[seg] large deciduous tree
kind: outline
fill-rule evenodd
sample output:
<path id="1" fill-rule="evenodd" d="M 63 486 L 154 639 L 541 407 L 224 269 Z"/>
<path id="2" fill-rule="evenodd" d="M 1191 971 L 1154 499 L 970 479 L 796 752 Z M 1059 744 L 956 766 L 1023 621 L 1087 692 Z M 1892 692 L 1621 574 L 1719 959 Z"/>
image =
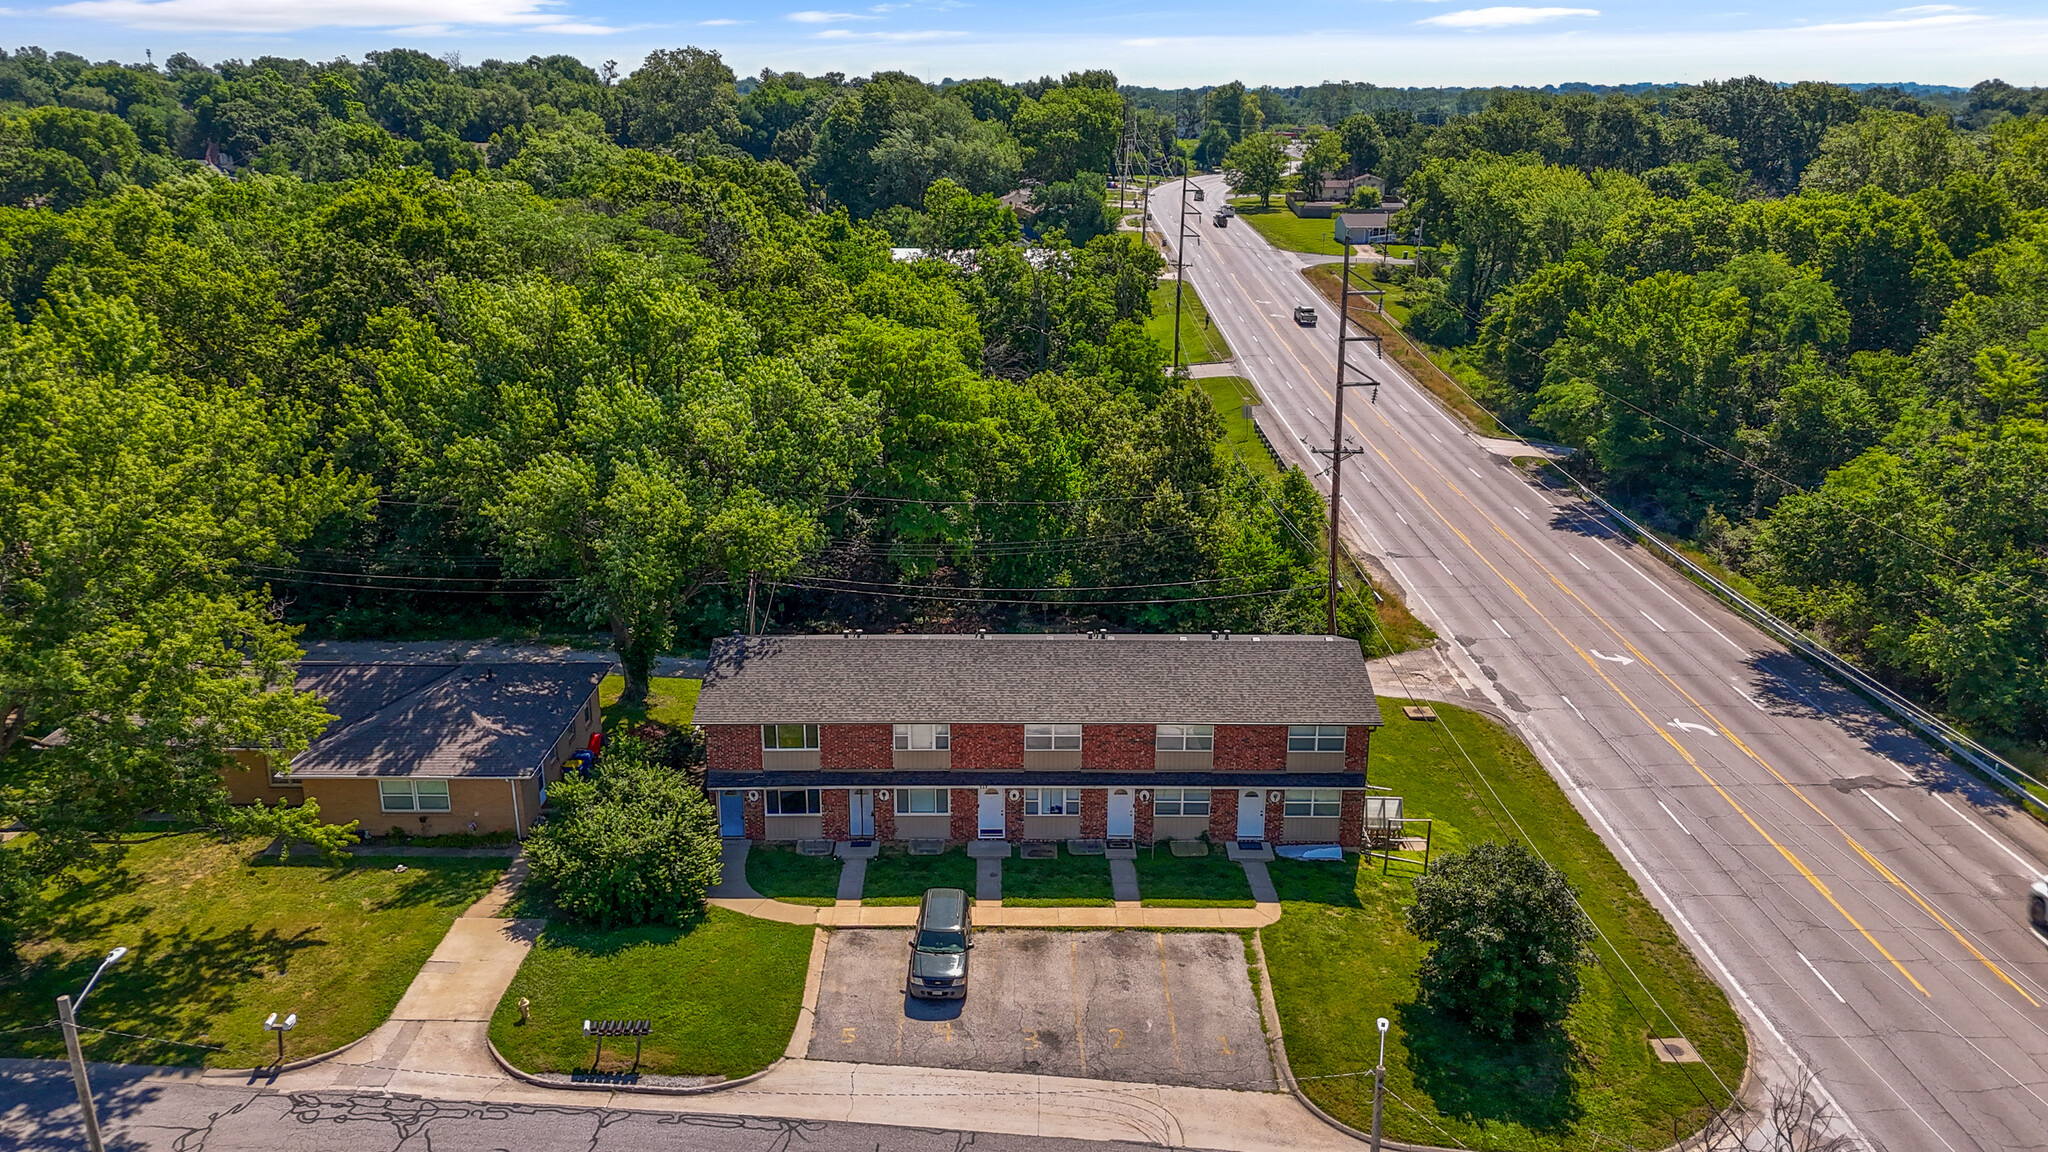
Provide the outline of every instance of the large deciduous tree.
<path id="1" fill-rule="evenodd" d="M 1222 161 L 1225 181 L 1234 192 L 1260 195 L 1262 208 L 1267 206 L 1271 194 L 1279 188 L 1284 180 L 1288 159 L 1279 137 L 1269 134 L 1259 133 L 1246 136 L 1231 148 Z"/>
<path id="2" fill-rule="evenodd" d="M 1597 936 L 1565 874 L 1521 844 L 1485 843 L 1436 859 L 1414 883 L 1416 901 L 1404 912 L 1409 931 L 1432 945 L 1417 975 L 1424 1001 L 1467 1022 L 1474 1030 L 1507 1038 L 1562 1021 L 1581 994 L 1580 967 L 1589 961 L 1587 945 Z"/>

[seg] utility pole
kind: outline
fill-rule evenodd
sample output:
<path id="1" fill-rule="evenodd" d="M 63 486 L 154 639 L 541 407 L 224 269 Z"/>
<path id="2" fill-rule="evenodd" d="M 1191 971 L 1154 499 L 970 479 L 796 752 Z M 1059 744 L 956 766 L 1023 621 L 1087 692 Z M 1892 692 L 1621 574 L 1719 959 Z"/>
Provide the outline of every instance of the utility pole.
<path id="1" fill-rule="evenodd" d="M 1336 370 L 1336 386 L 1332 444 L 1330 450 L 1314 449 L 1315 454 L 1330 456 L 1331 491 L 1328 535 L 1327 634 L 1337 635 L 1342 465 L 1347 456 L 1360 454 L 1363 450 L 1344 446 L 1344 408 L 1345 390 L 1350 387 L 1371 387 L 1375 403 L 1379 381 L 1370 377 L 1347 383 L 1348 344 L 1355 339 L 1373 344 L 1376 355 L 1383 356 L 1380 338 L 1369 331 L 1352 337 L 1350 300 L 1354 294 L 1351 279 L 1353 245 L 1340 213 L 1335 222 L 1336 237 L 1343 246 L 1343 255 Z"/>
<path id="2" fill-rule="evenodd" d="M 1379 1059 L 1373 1071 L 1374 1088 L 1370 1146 L 1372 1152 L 1380 1152 L 1381 1144 L 1383 1102 L 1385 1078 L 1384 1051 L 1389 1022 L 1387 1018 L 1381 1017 L 1376 1020 L 1380 1039 Z"/>
<path id="3" fill-rule="evenodd" d="M 56 1003 L 80 1107 L 89 1152 L 105 1152 L 78 1035 L 72 1001 L 69 995 L 59 995 Z"/>

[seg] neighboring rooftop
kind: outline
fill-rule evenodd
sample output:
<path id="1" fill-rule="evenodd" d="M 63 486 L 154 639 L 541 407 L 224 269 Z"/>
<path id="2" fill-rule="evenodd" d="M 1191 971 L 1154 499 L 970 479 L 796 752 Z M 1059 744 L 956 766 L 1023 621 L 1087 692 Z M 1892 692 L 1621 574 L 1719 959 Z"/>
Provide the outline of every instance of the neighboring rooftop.
<path id="1" fill-rule="evenodd" d="M 694 717 L 698 724 L 935 722 L 958 723 L 1316 723 L 1378 726 L 1382 721 L 1360 645 L 1351 639 L 1321 636 L 1281 635 L 1071 633 L 1067 634 L 839 635 L 734 637 L 715 642 Z"/>
<path id="2" fill-rule="evenodd" d="M 506 662 L 445 664 L 306 662 L 300 664 L 296 687 L 321 694 L 336 720 L 291 763 L 294 776 L 520 777 L 532 773 L 542 766 L 612 664 L 604 661 L 546 663 Z"/>

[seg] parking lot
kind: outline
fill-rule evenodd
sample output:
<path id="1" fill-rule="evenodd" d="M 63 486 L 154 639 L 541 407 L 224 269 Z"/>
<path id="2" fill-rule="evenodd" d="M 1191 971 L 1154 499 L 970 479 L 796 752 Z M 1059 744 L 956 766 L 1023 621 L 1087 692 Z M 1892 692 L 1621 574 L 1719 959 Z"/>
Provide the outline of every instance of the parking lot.
<path id="1" fill-rule="evenodd" d="M 831 934 L 808 1058 L 1262 1090 L 1277 1089 L 1239 936 L 1222 933 L 1087 932 L 1014 930 L 976 932 L 967 996 L 959 1001 L 916 1001 L 904 995 L 909 933 L 904 929 L 842 929 Z"/>

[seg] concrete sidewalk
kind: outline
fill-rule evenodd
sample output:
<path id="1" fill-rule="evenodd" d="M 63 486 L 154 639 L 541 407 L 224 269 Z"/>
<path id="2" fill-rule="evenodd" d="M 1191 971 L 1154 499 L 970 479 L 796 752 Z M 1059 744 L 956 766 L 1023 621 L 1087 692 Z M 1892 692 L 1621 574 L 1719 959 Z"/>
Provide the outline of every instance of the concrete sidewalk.
<path id="1" fill-rule="evenodd" d="M 1101 927 L 1249 929 L 1267 926 L 1279 920 L 1282 908 L 1278 903 L 1264 903 L 1252 908 L 1145 908 L 1137 906 L 1117 907 L 1023 907 L 977 906 L 974 917 L 978 927 Z M 746 898 L 712 898 L 709 904 L 742 914 L 792 924 L 810 924 L 825 927 L 905 927 L 915 924 L 917 906 L 861 906 L 846 904 L 827 907 L 800 906 L 758 897 Z"/>

